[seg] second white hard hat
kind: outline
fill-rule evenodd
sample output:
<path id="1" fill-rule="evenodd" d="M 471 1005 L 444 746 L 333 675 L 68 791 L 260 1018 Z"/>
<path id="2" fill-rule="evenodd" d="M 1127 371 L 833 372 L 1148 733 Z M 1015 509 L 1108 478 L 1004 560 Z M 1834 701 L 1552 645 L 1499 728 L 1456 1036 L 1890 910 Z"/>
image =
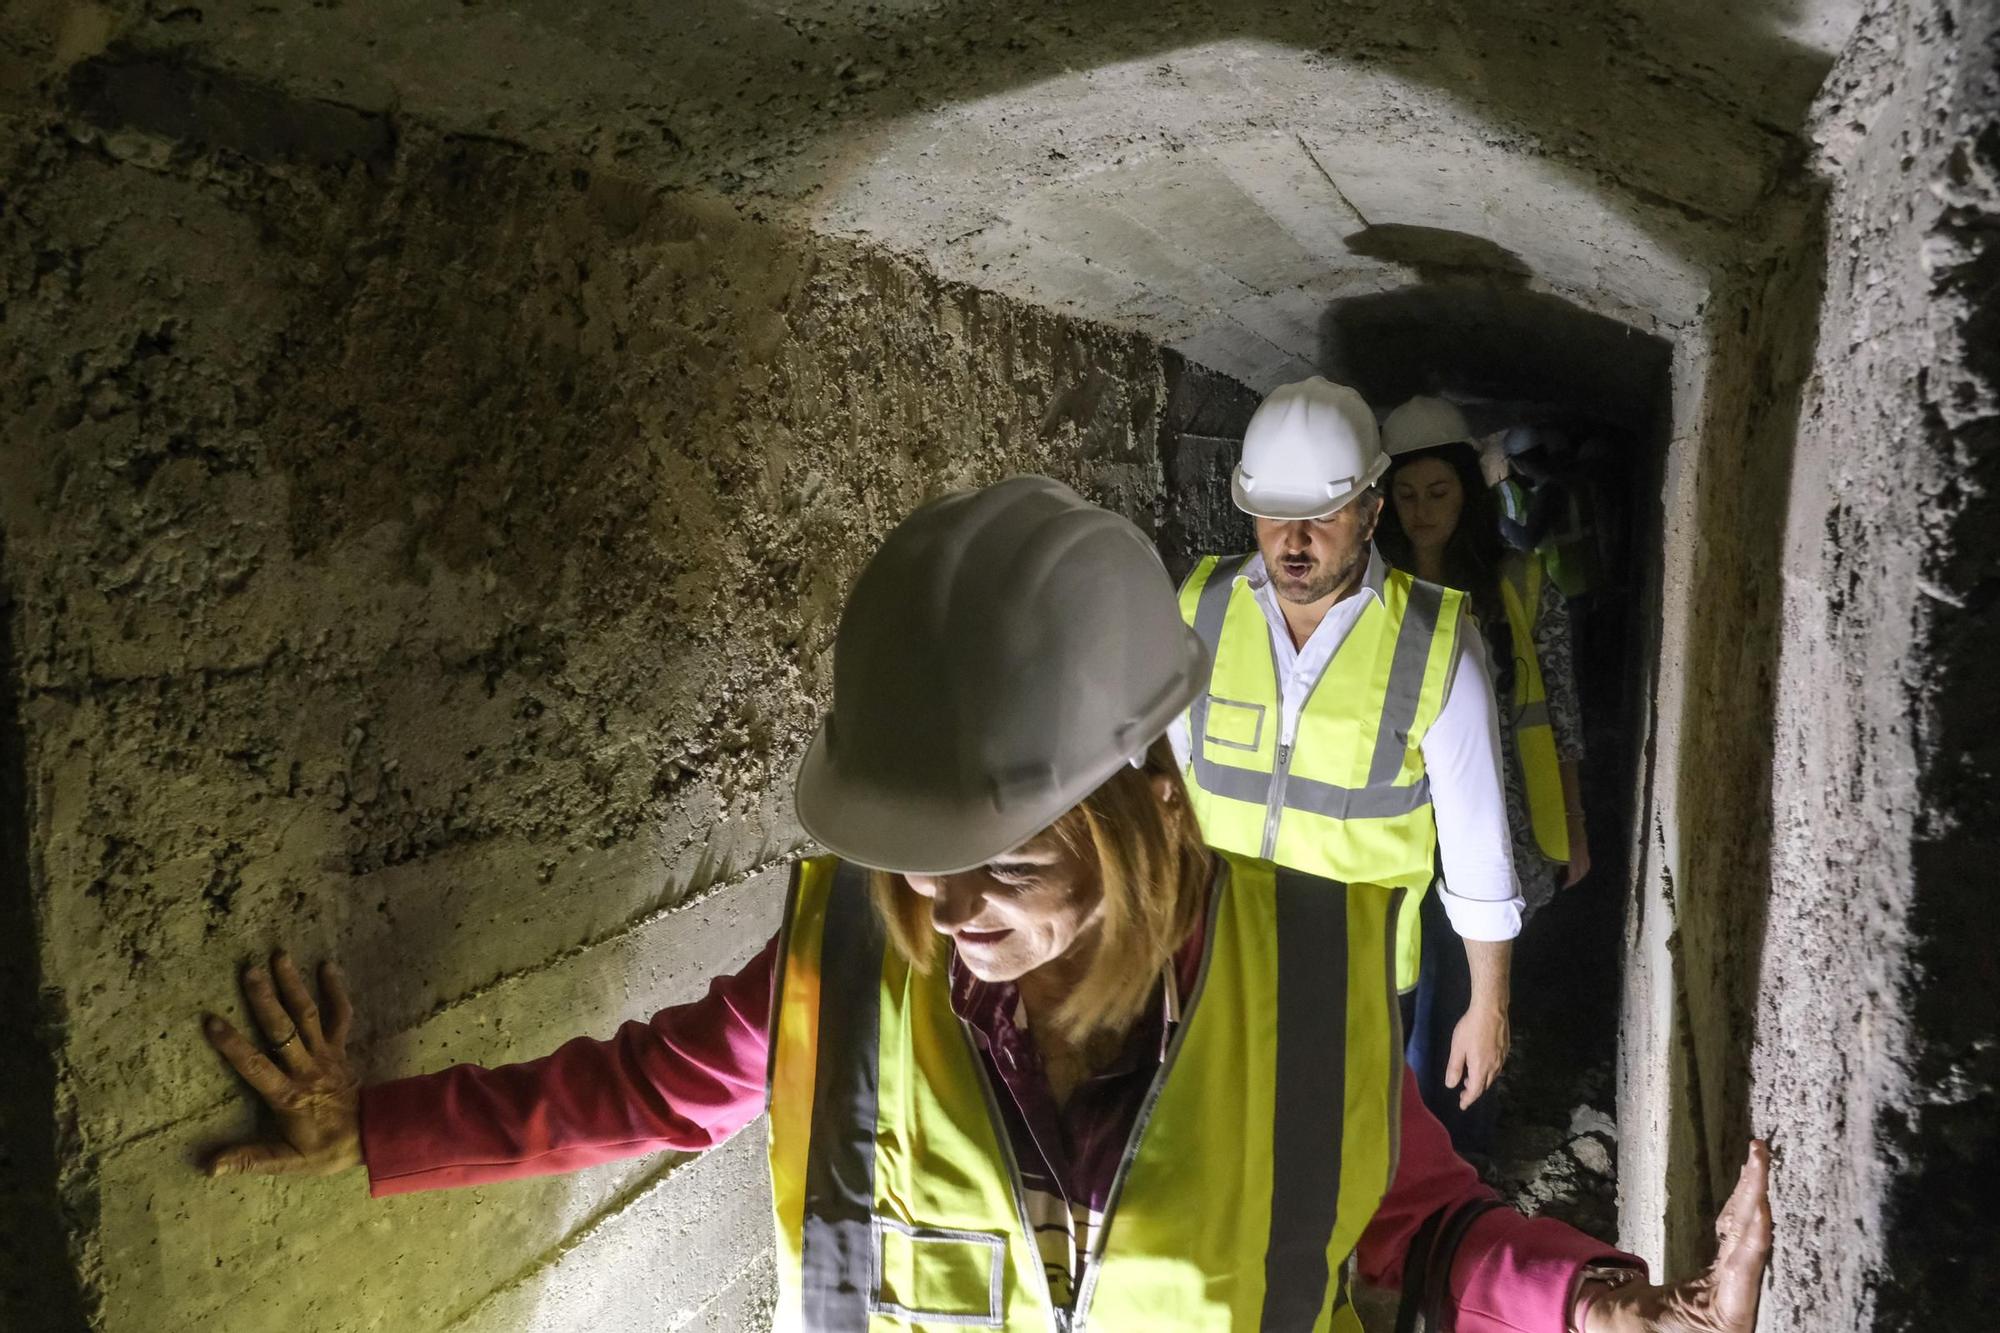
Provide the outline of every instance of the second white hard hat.
<path id="1" fill-rule="evenodd" d="M 1382 430 L 1384 449 L 1391 457 L 1452 443 L 1471 442 L 1472 434 L 1464 414 L 1455 404 L 1438 397 L 1416 396 L 1394 409 L 1385 420 Z"/>
<path id="2" fill-rule="evenodd" d="M 1044 829 L 1162 735 L 1208 680 L 1208 654 L 1180 616 L 1173 585 L 1150 541 L 1132 524 L 1046 477 L 1025 476 L 941 498 L 918 509 L 893 530 L 860 575 L 843 609 L 835 642 L 833 704 L 800 766 L 794 795 L 799 822 L 825 848 L 858 864 L 906 873 L 945 874 L 968 869 L 1009 851 Z"/>
<path id="3" fill-rule="evenodd" d="M 1316 376 L 1273 390 L 1254 413 L 1246 429 L 1242 457 L 1232 479 L 1232 496 L 1238 508 L 1255 516 L 1285 521 L 1328 517 L 1379 480 L 1387 465 L 1372 412 L 1358 392 Z"/>

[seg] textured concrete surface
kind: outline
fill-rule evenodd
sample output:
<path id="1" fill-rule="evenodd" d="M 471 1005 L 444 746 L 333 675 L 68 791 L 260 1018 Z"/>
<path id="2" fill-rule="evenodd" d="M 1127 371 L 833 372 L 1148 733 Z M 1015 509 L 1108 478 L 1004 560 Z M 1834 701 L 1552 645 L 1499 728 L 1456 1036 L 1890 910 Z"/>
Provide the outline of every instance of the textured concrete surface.
<path id="1" fill-rule="evenodd" d="M 1683 1269 L 1706 1253 L 1705 1220 L 1729 1186 L 1748 1132 L 1774 1137 L 1778 1242 L 1761 1327 L 1775 1330 L 1983 1328 L 1996 1298 L 1989 1188 L 2000 1165 L 1993 1038 L 2000 1000 L 1982 890 L 1992 859 L 1990 451 L 1996 402 L 1992 230 L 2000 195 L 1993 145 L 2000 118 L 2000 43 L 1990 5 L 1875 5 L 1814 110 L 1820 151 L 1794 213 L 1711 299 L 1706 338 L 1683 344 L 1682 386 L 1699 384 L 1703 442 L 1669 452 L 1661 691 L 1653 725 L 1649 821 L 1637 839 L 1645 862 L 1630 923 L 1621 1112 L 1625 1239 Z"/>
<path id="2" fill-rule="evenodd" d="M 191 1144 L 241 1124 L 242 1100 L 191 1034 L 239 959 L 278 940 L 350 961 L 380 1072 L 522 1054 L 677 996 L 754 945 L 794 833 L 781 793 L 824 688 L 833 615 L 862 551 L 922 494 L 1024 468 L 1052 471 L 1155 526 L 1173 558 L 1243 540 L 1219 487 L 1254 390 L 1320 368 L 1393 398 L 1438 384 L 1571 405 L 1659 443 L 1637 675 L 1651 700 L 1635 769 L 1618 1144 L 1625 1243 L 1685 1273 L 1749 1131 L 1778 1136 L 1780 1246 L 1766 1329 L 1980 1327 L 1996 1262 L 1977 1253 L 1995 1150 L 1995 955 L 1978 931 L 1991 834 L 1991 463 L 1994 411 L 1995 13 L 1969 0 L 1793 4 L 1152 4 L 470 5 L 24 0 L 0 13 L 0 411 L 0 679 L 16 706 L 0 716 L 0 999 L 38 1023 L 9 1025 L 0 1116 L 1 1287 L 59 1328 L 449 1327 L 754 1326 L 769 1276 L 750 1243 L 755 1149 L 367 1209 L 346 1186 L 207 1185 L 182 1172 Z"/>
<path id="3" fill-rule="evenodd" d="M 634 178 L 713 189 L 749 207 L 918 256 L 936 273 L 1137 327 L 1260 390 L 1315 365 L 1317 316 L 1335 299 L 1400 286 L 1410 267 L 1516 278 L 1650 330 L 1687 323 L 1790 155 L 1808 103 L 1852 25 L 1857 0 L 1656 5 L 1632 0 L 1534 0 L 1508 5 L 1351 0 L 1334 8 L 1288 0 L 1101 0 L 1090 4 L 840 0 L 785 6 L 705 0 L 664 9 L 577 0 L 415 9 L 394 0 L 206 0 L 197 5 L 31 0 L 10 14 L 1 51 L 23 87 L 106 45 L 175 54 L 370 113 L 397 109 L 438 126 L 577 154 Z"/>
<path id="4" fill-rule="evenodd" d="M 1808 200 L 1777 200 L 1770 247 L 1744 263 L 1712 294 L 1706 324 L 1677 347 L 1678 403 L 1663 492 L 1657 655 L 1636 849 L 1639 873 L 1627 920 L 1627 969 L 1620 1111 L 1624 1238 L 1677 1274 L 1705 1261 L 1712 1247 L 1708 1224 L 1733 1181 L 1750 1127 L 1746 1083 L 1770 860 L 1771 709 L 1778 668 L 1779 545 L 1784 535 L 1785 492 L 1814 328 L 1818 264 Z"/>
<path id="5" fill-rule="evenodd" d="M 1150 524 L 1170 368 L 1147 341 L 939 283 L 904 262 L 490 141 L 438 135 L 207 75 L 158 69 L 144 88 L 78 80 L 73 113 L 13 138 L 0 375 L 11 436 L 0 462 L 17 782 L 25 793 L 26 894 L 39 947 L 19 994 L 43 990 L 54 1070 L 9 1092 L 10 1112 L 61 1126 L 60 1187 L 95 1328 L 436 1328 L 537 1302 L 576 1310 L 583 1253 L 652 1243 L 647 1307 L 693 1320 L 733 1282 L 755 1306 L 755 1259 L 672 1253 L 705 1216 L 758 1235 L 769 1205 L 743 1152 L 684 1175 L 655 1161 L 548 1182 L 366 1206 L 358 1182 L 204 1181 L 187 1168 L 198 1143 L 250 1127 L 243 1094 L 194 1034 L 201 1008 L 232 1003 L 235 965 L 275 943 L 347 962 L 376 1075 L 529 1055 L 680 997 L 750 953 L 774 924 L 776 869 L 798 844 L 783 781 L 824 697 L 834 619 L 846 582 L 882 532 L 926 494 L 1028 468 L 1055 473 Z"/>
<path id="6" fill-rule="evenodd" d="M 1774 1293 L 1773 1327 L 1816 1328 L 1843 1321 L 1896 1330 L 1986 1327 L 2000 1298 L 2000 1232 L 1992 1224 L 1992 1183 L 2000 1177 L 2000 956 L 1987 925 L 1996 832 L 1994 691 L 1995 452 L 2000 416 L 2000 12 L 1988 3 L 1942 0 L 1874 9 L 1822 97 L 1815 119 L 1831 195 L 1823 311 L 1791 490 L 1772 802 L 1774 872 L 1751 1079 L 1757 1117 L 1818 1131 L 1793 1136 L 1776 1202 L 1794 1222 L 1777 1252 L 1796 1280 Z"/>

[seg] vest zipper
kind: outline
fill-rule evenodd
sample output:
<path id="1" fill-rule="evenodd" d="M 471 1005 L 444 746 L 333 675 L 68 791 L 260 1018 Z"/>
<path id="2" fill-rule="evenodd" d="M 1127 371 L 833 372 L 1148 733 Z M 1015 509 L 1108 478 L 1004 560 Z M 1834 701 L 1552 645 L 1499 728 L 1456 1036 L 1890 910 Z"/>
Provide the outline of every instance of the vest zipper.
<path id="1" fill-rule="evenodd" d="M 1125 1146 L 1106 1204 L 1102 1221 L 1069 1320 L 1063 1323 L 1060 1333 L 1085 1333 L 1088 1317 L 1119 1200 L 1145 1130 L 1150 1121 L 1186 1037 L 1193 1010 L 1205 987 L 1221 914 L 1221 895 L 1234 889 L 1222 867 L 1227 865 L 1218 858 L 1218 872 L 1211 889 L 1203 951 L 1195 985 L 1182 1004 L 1182 1022 L 1177 1026 Z"/>
<path id="2" fill-rule="evenodd" d="M 1272 777 L 1260 858 L 1268 861 L 1273 859 L 1289 772 L 1289 764 L 1293 747 L 1291 743 L 1281 743 L 1277 748 L 1275 765 Z"/>
<path id="3" fill-rule="evenodd" d="M 966 1022 L 960 1018 L 960 1029 L 985 1099 L 990 1124 L 1001 1149 L 1021 1231 L 1033 1259 L 1035 1272 L 1042 1280 L 1045 1307 L 1050 1311 L 1052 1333 L 1072 1333 L 1071 1312 L 1057 1306 L 1047 1285 L 1047 1279 L 1034 1229 L 1030 1223 L 1019 1165 L 997 1097 L 976 1040 Z"/>

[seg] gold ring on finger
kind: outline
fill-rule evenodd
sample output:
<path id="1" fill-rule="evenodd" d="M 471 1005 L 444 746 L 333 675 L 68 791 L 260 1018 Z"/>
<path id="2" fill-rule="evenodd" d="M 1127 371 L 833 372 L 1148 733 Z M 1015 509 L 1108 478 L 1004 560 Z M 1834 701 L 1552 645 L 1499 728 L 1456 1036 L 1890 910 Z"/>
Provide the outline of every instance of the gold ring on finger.
<path id="1" fill-rule="evenodd" d="M 273 1054 L 280 1052 L 297 1040 L 299 1035 L 296 1025 L 284 1039 L 268 1047 L 269 1051 Z"/>

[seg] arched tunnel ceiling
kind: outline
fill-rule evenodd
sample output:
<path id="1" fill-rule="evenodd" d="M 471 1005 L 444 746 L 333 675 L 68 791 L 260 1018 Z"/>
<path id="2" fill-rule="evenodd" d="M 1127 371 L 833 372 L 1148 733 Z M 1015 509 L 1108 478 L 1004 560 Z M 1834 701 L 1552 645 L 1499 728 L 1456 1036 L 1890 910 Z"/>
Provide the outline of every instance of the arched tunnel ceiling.
<path id="1" fill-rule="evenodd" d="M 306 95 L 583 156 L 627 178 L 723 191 L 747 207 L 910 252 L 946 276 L 1137 327 L 1258 388 L 1323 366 L 1330 305 L 1408 284 L 1480 278 L 1554 294 L 1648 330 L 1671 329 L 1697 311 L 1713 264 L 1731 252 L 1790 153 L 1818 83 L 1853 24 L 1857 0 L 1602 0 L 1343 4 L 1213 3 L 684 3 L 641 6 L 604 0 L 523 0 L 427 8 L 393 0 L 200 0 L 199 8 L 132 1 L 79 35 L 74 18 L 26 57 L 42 71 L 108 44 L 165 51 Z"/>

